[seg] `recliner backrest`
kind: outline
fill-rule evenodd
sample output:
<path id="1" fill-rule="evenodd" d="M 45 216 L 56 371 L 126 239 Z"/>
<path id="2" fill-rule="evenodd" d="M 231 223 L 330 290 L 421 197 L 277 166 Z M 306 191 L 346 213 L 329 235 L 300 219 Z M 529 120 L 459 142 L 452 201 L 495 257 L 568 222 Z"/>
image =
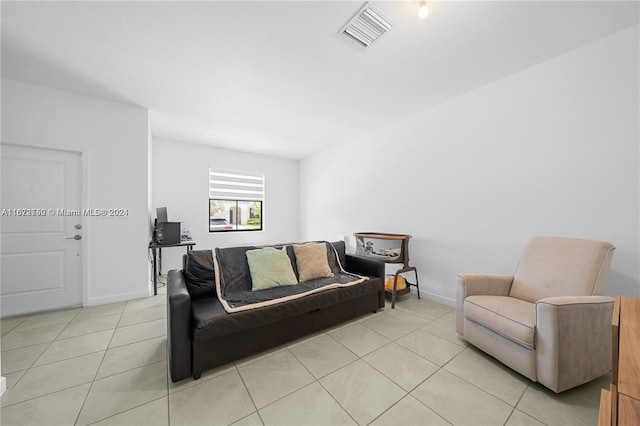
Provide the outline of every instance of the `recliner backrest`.
<path id="1" fill-rule="evenodd" d="M 556 237 L 535 237 L 530 241 L 523 254 L 512 284 L 509 296 L 533 302 L 546 297 L 601 295 L 605 289 L 613 253 L 615 247 L 607 242 L 593 240 Z"/>

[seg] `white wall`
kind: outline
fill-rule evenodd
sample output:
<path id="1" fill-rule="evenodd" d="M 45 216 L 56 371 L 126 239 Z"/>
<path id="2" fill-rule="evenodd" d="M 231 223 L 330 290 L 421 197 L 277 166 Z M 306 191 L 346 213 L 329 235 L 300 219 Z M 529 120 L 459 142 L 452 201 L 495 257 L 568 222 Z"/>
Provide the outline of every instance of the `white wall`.
<path id="1" fill-rule="evenodd" d="M 332 238 L 338 234 L 351 235 L 359 230 L 413 234 L 410 246 L 412 262 L 418 269 L 424 294 L 451 304 L 455 301 L 454 275 L 459 272 L 513 273 L 526 242 L 534 235 L 551 235 L 608 240 L 617 246 L 606 293 L 640 296 L 639 273 L 639 148 L 638 25 L 416 114 L 338 148 L 320 153 L 301 162 L 301 239 Z"/>
<path id="2" fill-rule="evenodd" d="M 273 243 L 298 240 L 298 161 L 247 153 L 204 145 L 157 138 L 153 138 L 153 208 L 167 206 L 169 221 L 180 221 L 184 227 L 189 229 L 196 244 L 195 249 L 207 249 L 235 245 Z M 209 233 L 208 186 L 208 170 L 209 166 L 232 170 L 261 172 L 265 174 L 265 201 L 263 205 L 263 231 Z M 163 249 L 162 271 L 180 268 L 183 249 L 177 248 Z"/>
<path id="3" fill-rule="evenodd" d="M 2 142 L 24 145 L 83 152 L 83 208 L 123 208 L 129 210 L 129 215 L 121 219 L 84 217 L 84 301 L 87 306 L 149 296 L 149 283 L 147 250 L 149 238 L 148 213 L 148 111 L 141 108 L 2 78 Z"/>

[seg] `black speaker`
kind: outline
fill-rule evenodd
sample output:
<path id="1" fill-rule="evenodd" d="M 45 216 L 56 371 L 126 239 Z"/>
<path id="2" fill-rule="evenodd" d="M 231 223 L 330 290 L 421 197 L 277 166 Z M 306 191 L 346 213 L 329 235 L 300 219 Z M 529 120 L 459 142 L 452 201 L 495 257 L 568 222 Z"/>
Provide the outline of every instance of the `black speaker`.
<path id="1" fill-rule="evenodd" d="M 156 226 L 156 242 L 162 245 L 179 244 L 181 241 L 180 237 L 181 233 L 181 222 L 158 222 Z"/>

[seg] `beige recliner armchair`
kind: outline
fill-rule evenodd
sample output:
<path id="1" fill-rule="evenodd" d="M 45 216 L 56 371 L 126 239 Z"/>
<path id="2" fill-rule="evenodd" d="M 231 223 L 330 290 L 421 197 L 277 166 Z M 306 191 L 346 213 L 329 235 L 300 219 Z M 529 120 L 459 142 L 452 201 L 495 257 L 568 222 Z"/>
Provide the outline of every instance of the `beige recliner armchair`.
<path id="1" fill-rule="evenodd" d="M 525 250 L 515 275 L 457 274 L 456 279 L 456 331 L 472 344 L 533 381 L 537 381 L 555 392 L 560 392 L 585 383 L 607 373 L 611 367 L 611 326 L 614 298 L 603 295 L 615 247 L 610 243 L 591 240 L 553 237 L 534 237 Z"/>

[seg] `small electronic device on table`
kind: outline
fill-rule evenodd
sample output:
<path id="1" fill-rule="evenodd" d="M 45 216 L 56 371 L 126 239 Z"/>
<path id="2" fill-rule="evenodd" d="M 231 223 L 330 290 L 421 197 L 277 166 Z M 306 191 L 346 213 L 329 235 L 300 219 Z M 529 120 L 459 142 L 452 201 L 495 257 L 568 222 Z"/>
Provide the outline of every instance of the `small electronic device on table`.
<path id="1" fill-rule="evenodd" d="M 189 230 L 182 230 L 180 222 L 168 222 L 167 207 L 157 207 L 157 216 L 153 233 L 152 240 L 149 244 L 149 248 L 152 252 L 153 260 L 153 277 L 154 295 L 157 295 L 157 278 L 162 269 L 162 249 L 170 247 L 186 247 L 187 252 L 191 250 L 197 243 L 191 238 Z"/>
<path id="2" fill-rule="evenodd" d="M 418 298 L 420 298 L 417 269 L 409 265 L 409 241 L 413 236 L 405 234 L 396 234 L 373 232 L 363 232 L 361 233 L 354 233 L 356 240 L 356 254 L 364 256 L 373 256 L 379 258 L 387 263 L 395 263 L 404 265 L 400 269 L 395 272 L 393 284 L 391 291 L 386 290 L 386 293 L 391 296 L 392 304 L 392 309 L 395 309 L 396 296 L 406 294 L 410 292 L 410 286 L 415 286 L 417 290 Z M 415 284 L 405 280 L 407 286 L 403 289 L 398 289 L 398 279 L 401 274 L 412 271 L 415 273 Z"/>

